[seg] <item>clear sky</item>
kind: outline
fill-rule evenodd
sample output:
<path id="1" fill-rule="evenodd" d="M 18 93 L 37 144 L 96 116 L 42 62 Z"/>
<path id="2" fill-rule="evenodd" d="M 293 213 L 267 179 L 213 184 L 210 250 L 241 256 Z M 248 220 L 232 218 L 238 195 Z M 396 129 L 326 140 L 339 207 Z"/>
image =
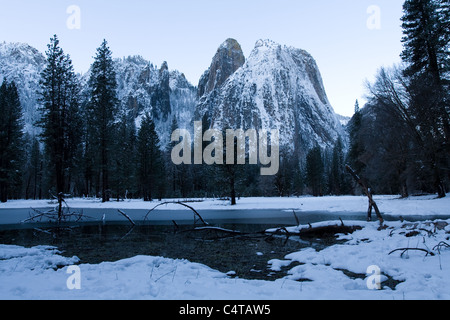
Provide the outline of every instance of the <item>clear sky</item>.
<path id="1" fill-rule="evenodd" d="M 87 72 L 97 49 L 104 38 L 108 41 L 114 56 L 119 57 L 139 54 L 159 67 L 164 60 L 168 62 L 169 68 L 181 71 L 193 85 L 197 85 L 201 74 L 208 68 L 219 45 L 227 38 L 235 38 L 241 45 L 247 58 L 258 39 L 270 39 L 282 44 L 307 50 L 317 61 L 329 99 L 337 113 L 349 116 L 353 114 L 355 99 L 364 104 L 365 79 L 372 80 L 378 68 L 400 62 L 401 42 L 402 33 L 401 22 L 403 0 L 226 0 L 31 0 L 0 0 L 0 41 L 27 43 L 44 52 L 51 36 L 57 34 L 64 52 L 70 54 L 77 72 Z M 75 6 L 80 11 L 73 11 L 71 6 Z"/>

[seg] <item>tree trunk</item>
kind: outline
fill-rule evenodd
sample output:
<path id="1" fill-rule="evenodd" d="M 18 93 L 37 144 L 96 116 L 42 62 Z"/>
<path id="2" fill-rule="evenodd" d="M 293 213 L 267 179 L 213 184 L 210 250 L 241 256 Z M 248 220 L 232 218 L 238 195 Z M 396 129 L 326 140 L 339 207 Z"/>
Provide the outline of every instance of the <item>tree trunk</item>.
<path id="1" fill-rule="evenodd" d="M 101 149 L 102 155 L 102 202 L 109 202 L 110 198 L 109 197 L 109 179 L 108 160 L 108 156 L 107 152 L 106 139 L 102 137 L 102 147 L 101 145 L 102 151 Z"/>
<path id="2" fill-rule="evenodd" d="M 409 196 L 408 188 L 407 187 L 406 183 L 403 183 L 401 189 L 401 197 L 404 198 L 408 198 Z"/>
<path id="3" fill-rule="evenodd" d="M 346 170 L 351 174 L 354 179 L 363 189 L 365 193 L 369 200 L 368 219 L 371 219 L 371 216 L 372 208 L 375 209 L 376 215 L 380 222 L 380 224 L 383 224 L 384 220 L 375 201 L 373 200 L 372 193 L 370 190 L 359 176 L 355 173 L 351 167 L 347 165 Z"/>
<path id="4" fill-rule="evenodd" d="M 1 182 L 0 185 L 0 202 L 5 203 L 7 202 L 8 196 L 8 190 L 7 183 L 5 182 Z"/>
<path id="5" fill-rule="evenodd" d="M 231 205 L 236 205 L 236 197 L 235 182 L 233 177 L 230 182 L 231 192 Z"/>

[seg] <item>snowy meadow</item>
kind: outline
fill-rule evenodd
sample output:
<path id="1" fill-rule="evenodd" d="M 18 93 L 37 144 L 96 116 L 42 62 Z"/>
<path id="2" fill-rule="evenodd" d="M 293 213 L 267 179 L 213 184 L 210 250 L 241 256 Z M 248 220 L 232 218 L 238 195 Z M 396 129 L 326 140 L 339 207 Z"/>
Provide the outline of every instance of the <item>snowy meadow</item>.
<path id="1" fill-rule="evenodd" d="M 376 196 L 376 200 L 386 220 L 381 229 L 379 222 L 364 222 L 367 201 L 364 197 L 284 198 L 242 198 L 232 210 L 225 201 L 207 200 L 193 204 L 197 210 L 235 211 L 241 214 L 262 208 L 269 209 L 273 208 L 296 212 L 301 225 L 286 228 L 286 232 L 294 234 L 304 229 L 333 225 L 357 226 L 358 230 L 350 234 L 337 234 L 337 241 L 323 248 L 313 246 L 288 254 L 282 259 L 267 259 L 267 269 L 274 271 L 287 270 L 287 275 L 274 281 L 245 279 L 233 276 L 235 271 L 220 272 L 205 265 L 181 259 L 140 255 L 128 259 L 92 264 L 83 263 L 77 256 L 67 256 L 55 246 L 36 246 L 29 248 L 13 245 L 0 245 L 0 299 L 40 299 L 49 300 L 67 299 L 71 300 L 86 299 L 205 300 L 306 300 L 314 299 L 351 300 L 367 299 L 398 300 L 445 300 L 450 298 L 450 211 L 450 202 L 448 198 L 436 199 L 432 196 L 412 197 L 405 199 L 389 196 Z M 98 200 L 74 199 L 67 202 L 73 208 L 93 208 L 102 209 L 121 208 L 125 210 L 148 208 L 148 204 L 138 201 L 102 204 Z M 7 214 L 8 210 L 49 207 L 48 201 L 12 201 L 0 207 L 0 222 Z M 303 219 L 303 212 L 325 211 L 336 214 L 335 220 L 312 223 Z M 346 211 L 361 214 L 361 220 L 340 220 L 341 214 Z M 159 215 L 170 209 L 168 205 L 162 206 Z M 255 251 L 254 255 L 265 256 L 269 253 Z M 303 241 L 292 236 L 291 241 Z M 404 220 L 393 218 L 401 216 Z"/>

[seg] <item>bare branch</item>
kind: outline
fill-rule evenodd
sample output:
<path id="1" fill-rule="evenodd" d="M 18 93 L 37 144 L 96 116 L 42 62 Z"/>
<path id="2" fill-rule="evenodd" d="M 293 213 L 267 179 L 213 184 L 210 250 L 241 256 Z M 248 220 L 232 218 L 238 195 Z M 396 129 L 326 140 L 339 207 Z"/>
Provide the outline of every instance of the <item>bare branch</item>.
<path id="1" fill-rule="evenodd" d="M 395 252 L 399 251 L 403 251 L 402 252 L 400 256 L 403 256 L 404 253 L 410 250 L 417 251 L 421 251 L 426 253 L 426 256 L 431 255 L 431 256 L 435 256 L 436 255 L 432 252 L 428 250 L 420 248 L 399 248 L 390 252 L 389 255 L 390 255 Z"/>
<path id="2" fill-rule="evenodd" d="M 126 218 L 127 218 L 130 223 L 134 226 L 136 225 L 134 221 L 125 213 L 121 210 L 119 209 L 118 208 L 118 212 L 124 216 Z"/>
<path id="3" fill-rule="evenodd" d="M 153 208 L 145 215 L 144 220 L 145 222 L 147 219 L 149 214 L 158 207 L 164 205 L 171 204 L 175 204 L 183 206 L 188 208 L 192 211 L 194 212 L 194 213 L 203 224 L 204 226 L 208 226 L 209 225 L 194 208 L 182 202 L 178 201 L 174 202 L 163 202 L 157 205 Z"/>

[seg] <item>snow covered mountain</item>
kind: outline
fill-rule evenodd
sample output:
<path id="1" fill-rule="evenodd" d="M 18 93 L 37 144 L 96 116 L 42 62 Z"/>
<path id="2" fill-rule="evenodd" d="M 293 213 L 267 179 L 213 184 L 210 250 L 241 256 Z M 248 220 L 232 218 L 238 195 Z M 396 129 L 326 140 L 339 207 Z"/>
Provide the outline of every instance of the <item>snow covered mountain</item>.
<path id="1" fill-rule="evenodd" d="M 230 76 L 245 63 L 245 57 L 240 45 L 236 40 L 229 38 L 219 47 L 213 59 L 210 67 L 202 76 L 199 82 L 198 89 L 198 97 L 200 98 L 221 87 Z"/>
<path id="2" fill-rule="evenodd" d="M 24 113 L 25 131 L 35 135 L 38 129 L 33 124 L 39 119 L 38 104 L 38 95 L 40 74 L 45 66 L 46 60 L 43 54 L 34 48 L 26 44 L 16 43 L 6 43 L 0 43 L 0 84 L 6 78 L 9 82 L 14 81 L 18 89 L 21 102 Z"/>
<path id="3" fill-rule="evenodd" d="M 342 126 L 328 100 L 317 64 L 310 54 L 303 50 L 280 45 L 270 40 L 259 40 L 248 58 L 245 62 L 236 42 L 229 39 L 219 48 L 210 68 L 200 80 L 199 89 L 200 98 L 196 110 L 195 118 L 200 119 L 207 115 L 213 127 L 221 129 L 231 128 L 254 129 L 278 129 L 280 133 L 280 145 L 291 151 L 297 151 L 300 156 L 306 155 L 307 151 L 317 143 L 323 147 L 331 147 L 338 137 L 344 135 Z M 213 73 L 221 75 L 221 81 L 215 81 L 215 77 L 207 76 Z M 234 67 L 220 70 L 215 69 L 230 65 Z M 225 74 L 227 79 L 223 80 Z"/>
<path id="4" fill-rule="evenodd" d="M 159 69 L 150 62 L 139 56 L 129 56 L 131 57 L 115 60 L 116 70 L 116 76 L 118 84 L 118 96 L 121 106 L 121 110 L 136 120 L 137 128 L 140 124 L 140 120 L 145 113 L 150 113 L 153 117 L 158 134 L 162 145 L 166 145 L 170 139 L 172 121 L 175 118 L 180 128 L 187 128 L 192 120 L 197 100 L 196 95 L 196 88 L 189 83 L 181 72 L 177 71 L 169 71 L 168 65 L 165 61 Z"/>
<path id="5" fill-rule="evenodd" d="M 162 145 L 168 143 L 170 136 L 170 130 L 173 118 L 177 120 L 180 127 L 187 127 L 192 119 L 197 101 L 197 89 L 188 82 L 183 74 L 178 71 L 170 71 L 165 61 L 159 69 L 150 62 L 139 56 L 131 56 L 129 57 L 115 60 L 115 66 L 118 85 L 117 93 L 119 98 L 121 111 L 134 118 L 139 126 L 141 118 L 146 111 L 153 115 L 156 127 L 161 139 Z M 39 84 L 40 74 L 45 67 L 46 59 L 44 55 L 36 49 L 26 44 L 2 42 L 0 46 L 0 83 L 5 78 L 9 81 L 15 81 L 18 88 L 24 115 L 25 131 L 34 135 L 40 131 L 35 125 L 40 116 L 38 109 L 39 103 Z M 88 71 L 80 77 L 83 92 L 88 81 L 90 72 Z"/>
<path id="6" fill-rule="evenodd" d="M 317 143 L 323 147 L 331 146 L 339 135 L 344 136 L 343 129 L 327 98 L 319 70 L 313 58 L 305 51 L 281 45 L 269 40 L 259 40 L 247 60 L 238 42 L 233 39 L 227 39 L 218 49 L 209 69 L 202 75 L 197 88 L 190 84 L 181 72 L 169 70 L 168 64 L 164 62 L 159 68 L 140 56 L 132 56 L 115 60 L 118 85 L 118 95 L 121 105 L 121 110 L 135 120 L 138 127 L 144 113 L 148 112 L 153 116 L 162 145 L 166 145 L 170 138 L 172 122 L 176 118 L 179 128 L 191 128 L 193 120 L 197 121 L 208 115 L 214 127 L 223 128 L 264 129 L 279 129 L 281 146 L 304 156 L 311 147 Z M 33 134 L 39 131 L 34 125 L 39 116 L 38 107 L 38 95 L 40 74 L 45 66 L 46 60 L 43 54 L 26 44 L 8 43 L 0 43 L 0 81 L 6 78 L 10 81 L 14 80 L 17 84 L 24 112 L 26 131 Z M 81 83 L 85 85 L 89 76 L 89 71 L 81 77 Z"/>

